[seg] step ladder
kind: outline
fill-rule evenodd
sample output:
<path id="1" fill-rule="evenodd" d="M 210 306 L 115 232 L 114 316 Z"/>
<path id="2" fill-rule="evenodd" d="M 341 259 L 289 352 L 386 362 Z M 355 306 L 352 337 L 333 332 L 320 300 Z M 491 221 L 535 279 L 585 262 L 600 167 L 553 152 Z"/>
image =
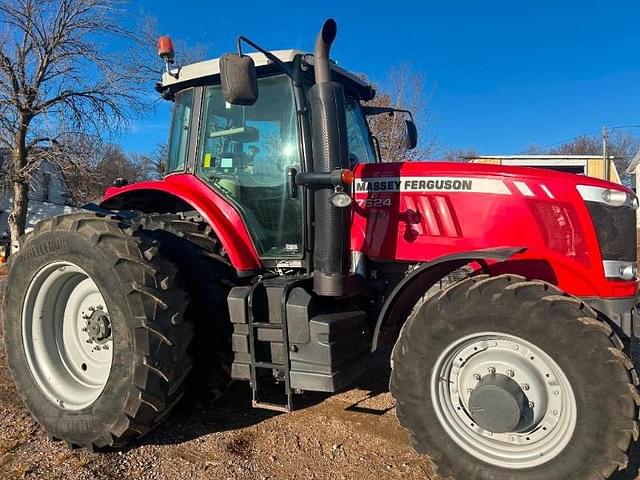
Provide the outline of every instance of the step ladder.
<path id="1" fill-rule="evenodd" d="M 252 407 L 288 413 L 293 410 L 293 392 L 290 385 L 290 374 L 289 343 L 287 325 L 286 303 L 290 290 L 307 279 L 305 276 L 299 279 L 283 278 L 264 279 L 254 285 L 249 296 L 248 321 L 248 332 L 252 396 Z M 275 330 L 280 331 L 278 338 L 282 343 L 281 358 L 276 361 L 259 358 L 264 352 L 260 351 L 258 333 L 260 329 L 264 331 Z M 254 305 L 254 295 L 259 288 L 265 288 L 267 299 L 267 311 L 263 313 L 265 318 L 255 318 Z M 264 396 L 266 384 L 273 387 L 274 379 L 283 386 L 284 390 L 280 396 L 280 402 Z M 273 357 L 273 348 L 269 346 L 269 353 Z M 264 347 L 268 342 L 262 341 Z M 271 316 L 277 316 L 277 318 L 268 318 Z"/>

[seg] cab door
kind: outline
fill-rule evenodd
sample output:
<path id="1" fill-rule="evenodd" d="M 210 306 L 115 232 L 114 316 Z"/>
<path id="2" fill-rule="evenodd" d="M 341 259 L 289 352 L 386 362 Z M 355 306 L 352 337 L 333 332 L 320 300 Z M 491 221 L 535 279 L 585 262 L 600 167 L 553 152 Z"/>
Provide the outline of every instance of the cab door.
<path id="1" fill-rule="evenodd" d="M 212 85 L 204 88 L 201 121 L 196 161 L 196 175 L 235 205 L 243 217 L 250 233 L 257 251 L 262 259 L 301 259 L 304 253 L 303 214 L 300 196 L 291 197 L 288 186 L 288 172 L 291 167 L 301 170 L 301 153 L 296 111 L 291 80 L 286 75 L 276 75 L 259 79 L 259 96 L 257 102 L 251 106 L 232 105 L 225 102 L 220 85 Z"/>

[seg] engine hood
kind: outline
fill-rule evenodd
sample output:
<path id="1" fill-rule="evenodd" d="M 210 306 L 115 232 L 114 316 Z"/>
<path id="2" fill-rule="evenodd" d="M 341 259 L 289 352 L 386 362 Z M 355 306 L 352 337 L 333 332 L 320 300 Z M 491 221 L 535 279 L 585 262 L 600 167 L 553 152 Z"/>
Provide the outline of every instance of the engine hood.
<path id="1" fill-rule="evenodd" d="M 470 191 L 480 193 L 497 193 L 513 185 L 514 180 L 519 185 L 523 182 L 532 181 L 537 185 L 547 182 L 567 188 L 575 189 L 576 185 L 583 185 L 620 190 L 630 193 L 634 193 L 623 185 L 586 176 L 538 168 L 469 163 L 435 162 L 401 162 L 393 163 L 359 164 L 354 171 L 356 177 L 354 192 L 368 191 L 384 189 L 388 191 Z M 419 177 L 430 177 L 421 183 Z M 389 182 L 395 180 L 395 184 Z"/>

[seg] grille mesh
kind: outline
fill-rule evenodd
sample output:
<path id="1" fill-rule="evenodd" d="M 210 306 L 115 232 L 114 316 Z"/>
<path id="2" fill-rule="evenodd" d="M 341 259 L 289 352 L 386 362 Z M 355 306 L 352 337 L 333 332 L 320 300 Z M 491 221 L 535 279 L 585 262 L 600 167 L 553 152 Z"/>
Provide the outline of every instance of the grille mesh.
<path id="1" fill-rule="evenodd" d="M 614 207 L 598 202 L 586 202 L 591 215 L 594 226 L 601 249 L 603 260 L 620 261 L 636 261 L 637 237 L 636 214 L 633 209 L 625 207 Z"/>

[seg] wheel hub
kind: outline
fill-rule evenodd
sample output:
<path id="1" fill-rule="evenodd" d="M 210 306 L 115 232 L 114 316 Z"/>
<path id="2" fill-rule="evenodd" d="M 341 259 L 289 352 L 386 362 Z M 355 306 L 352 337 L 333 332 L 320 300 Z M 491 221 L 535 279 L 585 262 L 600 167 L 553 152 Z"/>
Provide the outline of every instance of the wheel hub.
<path id="1" fill-rule="evenodd" d="M 491 374 L 484 377 L 470 395 L 469 400 L 469 411 L 476 424 L 490 432 L 503 433 L 515 431 L 521 422 L 528 407 L 528 399 L 520 386 L 508 376 L 501 374 Z"/>
<path id="2" fill-rule="evenodd" d="M 478 332 L 455 341 L 445 348 L 434 366 L 431 378 L 431 396 L 433 407 L 444 430 L 467 452 L 486 462 L 506 468 L 528 468 L 547 462 L 559 453 L 569 443 L 575 428 L 577 415 L 576 400 L 566 375 L 550 356 L 537 346 L 522 338 L 510 334 L 494 332 Z"/>
<path id="3" fill-rule="evenodd" d="M 88 318 L 86 324 L 86 331 L 90 339 L 95 342 L 99 342 L 108 338 L 111 334 L 111 326 L 110 321 L 106 313 L 100 309 L 96 309 Z"/>

